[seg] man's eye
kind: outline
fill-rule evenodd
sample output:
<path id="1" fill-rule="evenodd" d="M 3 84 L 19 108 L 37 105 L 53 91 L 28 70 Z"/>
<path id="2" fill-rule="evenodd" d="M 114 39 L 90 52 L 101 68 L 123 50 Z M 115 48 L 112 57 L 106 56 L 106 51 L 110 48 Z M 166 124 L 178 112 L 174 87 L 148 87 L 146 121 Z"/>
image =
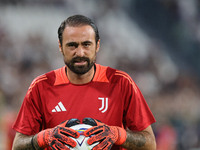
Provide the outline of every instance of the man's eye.
<path id="1" fill-rule="evenodd" d="M 88 47 L 90 45 L 88 44 L 84 44 L 85 47 Z"/>
<path id="2" fill-rule="evenodd" d="M 74 45 L 69 44 L 68 47 L 73 47 Z"/>
<path id="3" fill-rule="evenodd" d="M 88 43 L 84 43 L 84 45 L 83 43 L 84 47 L 88 47 L 92 44 Z"/>
<path id="4" fill-rule="evenodd" d="M 75 45 L 73 44 L 69 44 L 68 47 L 75 47 Z"/>

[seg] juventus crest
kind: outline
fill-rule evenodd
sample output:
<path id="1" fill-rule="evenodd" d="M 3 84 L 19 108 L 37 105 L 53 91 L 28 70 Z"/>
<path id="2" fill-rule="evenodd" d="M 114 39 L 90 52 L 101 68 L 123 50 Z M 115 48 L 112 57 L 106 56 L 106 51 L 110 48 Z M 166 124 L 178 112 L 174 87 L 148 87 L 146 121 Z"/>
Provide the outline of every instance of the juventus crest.
<path id="1" fill-rule="evenodd" d="M 102 113 L 106 112 L 108 108 L 108 98 L 107 97 L 105 98 L 99 97 L 98 99 L 102 101 L 102 104 L 100 108 L 99 109 Z"/>

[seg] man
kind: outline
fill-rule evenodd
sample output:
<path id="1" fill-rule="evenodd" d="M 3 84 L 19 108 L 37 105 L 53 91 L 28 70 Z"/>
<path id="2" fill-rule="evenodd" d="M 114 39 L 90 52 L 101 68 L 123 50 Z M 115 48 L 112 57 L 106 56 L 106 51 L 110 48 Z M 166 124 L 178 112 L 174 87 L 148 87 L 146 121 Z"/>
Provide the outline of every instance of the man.
<path id="1" fill-rule="evenodd" d="M 87 17 L 80 15 L 76 15 L 70 17 L 61 24 L 58 30 L 59 44 L 59 48 L 64 58 L 65 66 L 61 68 L 37 77 L 31 84 L 25 97 L 16 122 L 13 127 L 17 131 L 13 146 L 13 150 L 34 149 L 68 149 L 68 147 L 76 147 L 76 142 L 69 137 L 79 138 L 79 133 L 69 127 L 81 123 L 89 124 L 94 126 L 83 133 L 86 136 L 94 135 L 88 141 L 88 145 L 99 141 L 99 144 L 92 149 L 122 149 L 122 148 L 138 150 L 156 150 L 155 138 L 151 125 L 155 120 L 140 91 L 129 75 L 121 71 L 100 65 L 95 63 L 96 58 L 96 54 L 99 50 L 100 46 L 100 40 L 98 30 L 95 24 Z"/>

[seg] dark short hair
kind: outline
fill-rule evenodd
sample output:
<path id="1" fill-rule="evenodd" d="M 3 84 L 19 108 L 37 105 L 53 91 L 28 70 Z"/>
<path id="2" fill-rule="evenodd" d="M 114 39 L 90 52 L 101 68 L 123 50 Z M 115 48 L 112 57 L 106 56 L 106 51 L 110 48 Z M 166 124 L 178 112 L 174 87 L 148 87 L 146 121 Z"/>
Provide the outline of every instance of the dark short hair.
<path id="1" fill-rule="evenodd" d="M 74 15 L 67 18 L 67 19 L 63 21 L 58 29 L 58 35 L 59 41 L 62 47 L 63 33 L 63 32 L 66 26 L 75 27 L 86 25 L 88 25 L 92 27 L 95 33 L 95 39 L 96 43 L 98 42 L 100 38 L 97 26 L 95 24 L 91 19 L 85 16 L 81 15 Z"/>

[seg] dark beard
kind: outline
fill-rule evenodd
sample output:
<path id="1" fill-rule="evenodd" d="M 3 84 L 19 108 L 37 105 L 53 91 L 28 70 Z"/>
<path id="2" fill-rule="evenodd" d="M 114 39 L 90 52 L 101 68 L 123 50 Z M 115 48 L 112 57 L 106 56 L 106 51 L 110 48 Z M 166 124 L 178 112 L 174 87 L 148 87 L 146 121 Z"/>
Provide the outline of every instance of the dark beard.
<path id="1" fill-rule="evenodd" d="M 65 62 L 65 63 L 70 70 L 77 74 L 82 75 L 88 72 L 92 67 L 93 65 L 94 67 L 95 61 L 95 60 L 90 62 L 90 59 L 86 57 L 76 57 L 72 59 L 69 63 L 67 62 Z M 77 62 L 81 62 L 79 61 L 85 61 L 88 63 L 85 65 L 79 66 L 75 66 L 76 61 Z"/>

